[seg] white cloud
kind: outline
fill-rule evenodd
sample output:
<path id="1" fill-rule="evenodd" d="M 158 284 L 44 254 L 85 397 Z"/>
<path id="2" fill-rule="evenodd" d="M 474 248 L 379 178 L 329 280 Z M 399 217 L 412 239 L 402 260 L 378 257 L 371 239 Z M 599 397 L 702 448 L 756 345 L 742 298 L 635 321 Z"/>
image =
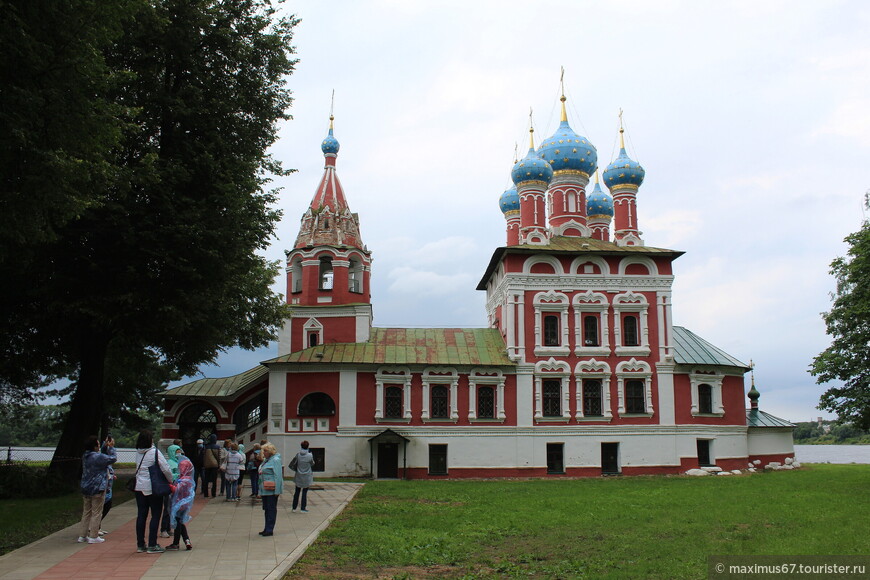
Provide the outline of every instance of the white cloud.
<path id="1" fill-rule="evenodd" d="M 466 290 L 470 287 L 474 287 L 476 281 L 470 274 L 441 274 L 434 272 L 414 269 L 409 267 L 398 267 L 391 270 L 388 275 L 393 281 L 389 287 L 389 291 L 400 294 L 408 294 L 416 296 L 443 296 L 459 291 Z"/>

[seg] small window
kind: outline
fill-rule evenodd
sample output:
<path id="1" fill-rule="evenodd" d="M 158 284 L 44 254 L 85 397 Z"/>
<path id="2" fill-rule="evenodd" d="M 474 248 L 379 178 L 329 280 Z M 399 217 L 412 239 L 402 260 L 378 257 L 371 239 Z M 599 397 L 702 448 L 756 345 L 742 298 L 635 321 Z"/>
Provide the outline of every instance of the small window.
<path id="1" fill-rule="evenodd" d="M 560 346 L 559 335 L 559 316 L 554 314 L 549 314 L 544 316 L 543 321 L 544 330 L 543 341 L 543 346 Z"/>
<path id="2" fill-rule="evenodd" d="M 583 330 L 584 346 L 600 346 L 599 335 L 599 329 L 598 331 L 599 324 L 598 317 L 593 315 L 588 315 L 583 317 Z"/>
<path id="3" fill-rule="evenodd" d="M 489 386 L 478 387 L 477 396 L 477 418 L 495 418 L 495 413 L 494 388 Z"/>
<path id="4" fill-rule="evenodd" d="M 333 287 L 333 277 L 334 275 L 331 257 L 320 257 L 319 274 L 319 289 L 324 290 L 331 290 Z"/>
<path id="5" fill-rule="evenodd" d="M 449 392 L 447 387 L 443 385 L 433 385 L 431 392 L 431 418 L 449 418 L 448 394 Z"/>
<path id="6" fill-rule="evenodd" d="M 601 381 L 597 379 L 588 379 L 583 381 L 583 412 L 584 416 L 602 416 L 602 396 Z"/>
<path id="7" fill-rule="evenodd" d="M 403 402 L 403 391 L 402 387 L 394 386 L 390 386 L 385 389 L 385 401 L 384 416 L 387 418 L 402 418 Z"/>
<path id="8" fill-rule="evenodd" d="M 545 380 L 543 383 L 542 404 L 543 402 L 543 416 L 548 417 L 559 417 L 562 415 L 561 408 L 561 381 L 557 380 Z"/>
<path id="9" fill-rule="evenodd" d="M 645 413 L 645 386 L 643 380 L 632 379 L 625 382 L 625 403 L 626 413 L 633 414 L 641 414 Z"/>
<path id="10" fill-rule="evenodd" d="M 623 346 L 639 346 L 638 323 L 637 315 L 626 315 L 623 319 Z"/>
<path id="11" fill-rule="evenodd" d="M 314 463 L 311 469 L 315 472 L 325 472 L 325 448 L 309 448 L 309 452 L 313 455 Z"/>
<path id="12" fill-rule="evenodd" d="M 563 455 L 564 451 L 564 443 L 547 443 L 547 473 L 552 474 L 561 474 L 565 472 Z"/>
<path id="13" fill-rule="evenodd" d="M 447 475 L 447 444 L 429 444 L 429 475 Z"/>
<path id="14" fill-rule="evenodd" d="M 700 414 L 709 414 L 713 413 L 712 398 L 712 387 L 708 384 L 702 384 L 698 386 L 698 409 Z"/>
<path id="15" fill-rule="evenodd" d="M 308 337 L 308 346 L 311 347 L 316 347 L 318 344 L 318 333 L 316 332 L 309 332 Z"/>

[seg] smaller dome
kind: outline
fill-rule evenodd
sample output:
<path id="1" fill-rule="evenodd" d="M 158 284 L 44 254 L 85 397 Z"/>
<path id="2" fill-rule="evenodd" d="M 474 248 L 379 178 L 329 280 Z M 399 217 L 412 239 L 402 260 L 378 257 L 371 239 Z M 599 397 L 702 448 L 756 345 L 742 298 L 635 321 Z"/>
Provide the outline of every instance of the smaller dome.
<path id="1" fill-rule="evenodd" d="M 614 210 L 612 197 L 602 190 L 596 175 L 596 180 L 593 189 L 587 198 L 587 216 L 590 218 L 601 216 L 612 218 L 614 214 Z"/>
<path id="2" fill-rule="evenodd" d="M 338 141 L 334 138 L 333 133 L 333 118 L 334 117 L 330 116 L 330 125 L 327 137 L 323 141 L 321 145 L 321 149 L 324 155 L 329 154 L 337 154 L 339 150 L 340 146 Z"/>
<path id="3" fill-rule="evenodd" d="M 603 174 L 604 180 L 607 187 L 612 190 L 614 186 L 627 185 L 641 186 L 645 176 L 645 171 L 639 163 L 629 158 L 625 148 L 622 135 L 624 129 L 620 129 L 620 144 L 621 148 L 618 156 L 606 169 Z"/>
<path id="4" fill-rule="evenodd" d="M 512 186 L 502 194 L 499 200 L 500 210 L 505 214 L 512 211 L 519 211 L 520 207 L 520 202 L 518 192 L 516 186 Z"/>
<path id="5" fill-rule="evenodd" d="M 531 147 L 525 157 L 517 162 L 512 168 L 511 175 L 514 184 L 518 186 L 523 183 L 537 181 L 541 181 L 547 183 L 552 179 L 553 171 L 549 164 L 545 161 L 535 152 L 534 147 Z"/>

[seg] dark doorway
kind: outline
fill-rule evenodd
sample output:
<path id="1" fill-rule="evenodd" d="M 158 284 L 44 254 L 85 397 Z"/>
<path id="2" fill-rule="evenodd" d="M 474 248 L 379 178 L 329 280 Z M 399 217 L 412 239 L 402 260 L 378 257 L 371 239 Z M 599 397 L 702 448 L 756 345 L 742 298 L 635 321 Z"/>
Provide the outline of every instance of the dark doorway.
<path id="1" fill-rule="evenodd" d="M 208 440 L 209 435 L 216 432 L 217 423 L 217 419 L 213 409 L 202 403 L 194 403 L 183 411 L 179 419 L 179 424 L 180 437 L 182 440 L 182 447 L 186 456 L 193 459 L 198 451 L 196 441 L 199 439 Z"/>
<path id="2" fill-rule="evenodd" d="M 564 450 L 564 443 L 547 443 L 546 447 L 547 459 L 547 473 L 552 474 L 562 474 L 565 472 L 564 465 L 564 458 L 563 454 Z"/>
<path id="3" fill-rule="evenodd" d="M 619 449 L 619 443 L 601 443 L 601 466 L 603 475 L 613 475 L 620 474 L 618 453 Z"/>
<path id="4" fill-rule="evenodd" d="M 699 466 L 703 467 L 708 466 L 712 466 L 710 448 L 710 440 L 698 439 L 697 442 L 697 453 Z"/>
<path id="5" fill-rule="evenodd" d="M 382 442 L 378 444 L 378 467 L 377 478 L 398 478 L 398 451 L 399 447 L 397 443 L 387 442 Z"/>

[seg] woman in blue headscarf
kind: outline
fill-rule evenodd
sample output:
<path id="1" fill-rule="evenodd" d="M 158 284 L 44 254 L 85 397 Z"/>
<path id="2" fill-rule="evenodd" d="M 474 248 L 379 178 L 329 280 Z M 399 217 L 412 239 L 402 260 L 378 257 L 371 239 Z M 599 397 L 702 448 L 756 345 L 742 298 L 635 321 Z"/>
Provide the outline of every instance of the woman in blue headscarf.
<path id="1" fill-rule="evenodd" d="M 192 545 L 185 525 L 191 518 L 190 514 L 196 492 L 196 485 L 194 479 L 194 471 L 193 464 L 184 455 L 179 455 L 178 470 L 179 476 L 175 483 L 175 489 L 171 497 L 170 522 L 174 523 L 174 541 L 165 549 L 170 550 L 179 550 L 179 543 L 182 538 L 187 550 L 192 550 Z"/>

